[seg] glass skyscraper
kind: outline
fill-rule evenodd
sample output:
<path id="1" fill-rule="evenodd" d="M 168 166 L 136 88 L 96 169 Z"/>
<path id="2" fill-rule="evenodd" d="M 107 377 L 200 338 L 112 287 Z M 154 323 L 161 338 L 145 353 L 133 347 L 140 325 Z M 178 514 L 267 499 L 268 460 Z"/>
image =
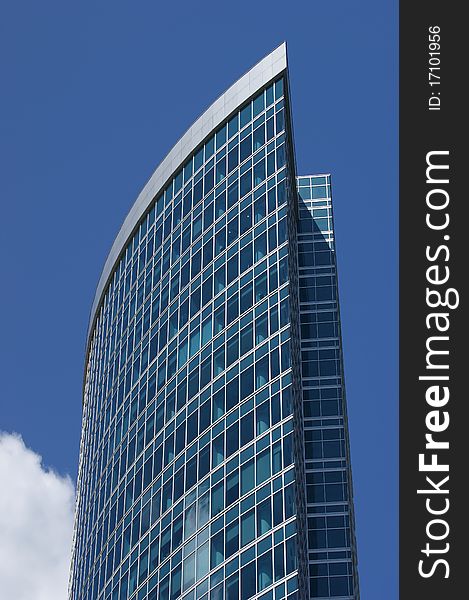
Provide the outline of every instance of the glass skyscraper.
<path id="1" fill-rule="evenodd" d="M 272 52 L 231 87 L 193 124 L 155 171 L 126 218 L 105 263 L 91 311 L 84 380 L 83 421 L 77 493 L 77 504 L 69 600 L 219 600 L 335 598 L 358 599 L 350 462 L 344 391 L 330 184 L 329 175 L 296 178 L 285 44 Z"/>

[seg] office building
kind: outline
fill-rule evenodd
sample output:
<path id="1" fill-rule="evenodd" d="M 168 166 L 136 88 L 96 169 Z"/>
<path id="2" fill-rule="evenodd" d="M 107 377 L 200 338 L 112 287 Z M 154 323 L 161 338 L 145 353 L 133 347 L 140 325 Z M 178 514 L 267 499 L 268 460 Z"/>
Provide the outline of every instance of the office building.
<path id="1" fill-rule="evenodd" d="M 83 421 L 70 592 L 70 600 L 219 600 L 335 598 L 358 599 L 352 498 L 329 175 L 296 178 L 286 52 L 283 44 L 260 62 L 214 102 L 177 143 L 155 171 L 128 214 L 106 260 L 91 311 L 84 380 Z"/>

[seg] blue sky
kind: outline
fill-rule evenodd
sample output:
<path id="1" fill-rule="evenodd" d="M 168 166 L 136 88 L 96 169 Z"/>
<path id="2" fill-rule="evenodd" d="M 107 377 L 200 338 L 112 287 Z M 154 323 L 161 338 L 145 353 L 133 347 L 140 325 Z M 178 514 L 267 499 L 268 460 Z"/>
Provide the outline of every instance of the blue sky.
<path id="1" fill-rule="evenodd" d="M 1 202 L 0 267 L 2 324 L 0 430 L 21 433 L 27 446 L 42 456 L 46 465 L 76 478 L 80 430 L 82 370 L 87 321 L 96 283 L 110 246 L 130 206 L 158 163 L 195 118 L 230 84 L 285 39 L 288 45 L 298 174 L 332 172 L 352 455 L 362 598 L 397 598 L 397 38 L 397 2 L 318 0 L 283 2 L 177 2 L 76 2 L 49 0 L 40 3 L 25 0 L 2 5 L 0 20 L 0 126 Z"/>

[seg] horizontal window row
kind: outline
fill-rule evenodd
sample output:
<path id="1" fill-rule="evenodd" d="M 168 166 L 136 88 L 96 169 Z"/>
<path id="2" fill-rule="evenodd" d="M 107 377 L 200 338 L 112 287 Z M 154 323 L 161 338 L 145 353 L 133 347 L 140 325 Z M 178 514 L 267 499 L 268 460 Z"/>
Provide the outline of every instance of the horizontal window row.
<path id="1" fill-rule="evenodd" d="M 317 310 L 313 311 L 308 311 L 306 306 L 304 307 L 300 314 L 300 322 L 303 324 L 328 323 L 333 322 L 338 323 L 338 315 L 337 311 L 321 311 Z"/>
<path id="2" fill-rule="evenodd" d="M 336 285 L 336 277 L 331 275 L 318 274 L 315 276 L 308 276 L 305 274 L 303 272 L 299 279 L 299 286 L 300 290 L 303 288 L 311 288 L 328 287 Z"/>
<path id="3" fill-rule="evenodd" d="M 309 564 L 309 573 L 311 577 L 326 576 L 351 575 L 353 571 L 353 566 L 351 561 L 346 562 L 315 563 Z"/>
<path id="4" fill-rule="evenodd" d="M 325 185 L 324 186 L 302 187 L 299 188 L 299 194 L 301 198 L 305 200 L 314 199 L 319 199 L 326 198 L 330 197 L 330 187 Z"/>
<path id="5" fill-rule="evenodd" d="M 307 498 L 307 503 L 344 502 L 348 500 L 348 485 L 345 483 L 338 483 L 336 484 L 309 484 L 306 486 Z"/>
<path id="6" fill-rule="evenodd" d="M 341 440 L 317 442 L 305 442 L 305 458 L 308 459 L 335 458 L 345 458 L 345 442 Z"/>
<path id="7" fill-rule="evenodd" d="M 320 470 L 316 470 L 312 472 L 308 472 L 306 475 L 306 481 L 308 484 L 331 483 L 347 483 L 347 473 L 345 469 L 341 469 L 337 470 L 330 470 L 326 471 Z M 328 525 L 332 526 L 333 521 L 328 521 Z"/>
<path id="8" fill-rule="evenodd" d="M 328 377 L 333 377 L 339 375 L 341 372 L 341 364 L 339 359 L 335 360 L 313 361 L 315 360 L 310 361 L 303 359 L 301 364 L 302 376 L 305 378 Z"/>
<path id="9" fill-rule="evenodd" d="M 354 590 L 353 577 L 351 576 L 322 577 L 310 578 L 310 598 L 348 597 L 352 598 L 354 594 Z"/>
<path id="10" fill-rule="evenodd" d="M 338 338 L 339 334 L 339 327 L 338 323 L 308 324 L 310 323 L 300 326 L 300 331 L 302 340 L 324 338 Z"/>
<path id="11" fill-rule="evenodd" d="M 318 206 L 318 203 L 307 205 L 303 203 L 300 203 L 299 209 L 298 213 L 299 221 L 303 220 L 308 220 L 320 218 L 332 218 L 332 208 L 330 202 L 323 206 Z M 306 208 L 302 207 L 306 206 Z"/>
<path id="12" fill-rule="evenodd" d="M 325 417 L 339 415 L 343 415 L 342 400 L 340 399 L 323 399 L 325 400 L 305 401 L 303 403 L 304 418 L 308 418 Z"/>
<path id="13" fill-rule="evenodd" d="M 330 529 L 349 527 L 350 520 L 349 515 L 342 515 L 338 516 L 316 517 L 308 517 L 307 521 L 309 529 L 313 530 Z M 334 574 L 343 574 L 337 572 Z M 323 574 L 318 572 L 317 574 Z"/>
<path id="14" fill-rule="evenodd" d="M 318 234 L 332 230 L 332 220 L 325 218 L 313 218 L 308 219 L 303 219 L 299 220 L 298 225 L 298 234 Z"/>
<path id="15" fill-rule="evenodd" d="M 307 187 L 317 185 L 324 185 L 327 183 L 329 183 L 330 177 L 329 175 L 315 175 L 311 176 L 301 176 L 297 177 L 297 185 L 300 187 Z"/>
<path id="16" fill-rule="evenodd" d="M 318 441 L 339 440 L 343 440 L 345 437 L 345 431 L 343 427 L 338 428 L 323 428 L 307 429 L 304 434 L 306 441 Z"/>
<path id="17" fill-rule="evenodd" d="M 315 302 L 320 302 L 337 300 L 337 289 L 335 285 L 331 286 L 316 287 L 312 286 L 306 287 L 302 287 L 299 289 L 300 295 L 300 303 Z"/>
<path id="18" fill-rule="evenodd" d="M 309 213 L 309 214 L 314 216 L 316 213 L 316 211 L 320 211 L 318 216 L 325 216 L 325 213 L 321 214 L 321 210 L 327 213 L 328 216 L 332 217 L 332 203 L 331 198 L 310 200 L 301 199 L 298 195 L 297 200 L 299 209 Z"/>
<path id="19" fill-rule="evenodd" d="M 301 355 L 302 361 L 319 361 L 321 362 L 340 359 L 340 350 L 336 348 L 325 348 L 318 350 L 310 349 L 306 350 L 302 350 Z"/>
<path id="20" fill-rule="evenodd" d="M 350 530 L 347 528 L 337 528 L 339 529 L 318 530 L 308 531 L 308 545 L 309 549 L 341 548 L 350 546 Z"/>
<path id="21" fill-rule="evenodd" d="M 311 244 L 303 243 L 298 244 L 298 263 L 299 267 L 335 265 L 335 260 L 334 253 L 329 250 L 318 251 L 314 251 L 310 248 Z"/>

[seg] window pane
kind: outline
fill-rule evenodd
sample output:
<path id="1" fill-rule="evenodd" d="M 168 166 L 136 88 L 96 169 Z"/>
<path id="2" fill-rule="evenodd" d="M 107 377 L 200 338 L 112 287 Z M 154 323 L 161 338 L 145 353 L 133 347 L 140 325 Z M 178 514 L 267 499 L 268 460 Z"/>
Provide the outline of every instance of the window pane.
<path id="1" fill-rule="evenodd" d="M 256 390 L 266 384 L 269 378 L 269 358 L 270 357 L 266 356 L 256 362 L 255 366 L 256 368 Z"/>
<path id="2" fill-rule="evenodd" d="M 264 314 L 257 318 L 255 322 L 256 340 L 256 345 L 260 343 L 265 340 L 268 336 L 268 313 L 264 313 Z"/>
<path id="3" fill-rule="evenodd" d="M 272 525 L 271 507 L 270 498 L 268 498 L 260 504 L 257 508 L 257 533 L 259 536 L 265 533 L 271 529 Z"/>
<path id="4" fill-rule="evenodd" d="M 197 554 L 197 562 L 196 566 L 197 580 L 201 579 L 209 570 L 209 545 L 207 541 L 205 544 L 198 549 Z"/>
<path id="5" fill-rule="evenodd" d="M 186 509 L 184 517 L 184 539 L 186 539 L 192 535 L 196 530 L 196 503 L 194 503 Z"/>
<path id="6" fill-rule="evenodd" d="M 257 407 L 256 412 L 256 431 L 257 435 L 264 433 L 270 426 L 269 402 L 267 401 L 261 405 Z"/>
<path id="7" fill-rule="evenodd" d="M 254 560 L 253 562 L 244 567 L 241 572 L 241 600 L 247 600 L 256 594 L 256 564 Z"/>
<path id="8" fill-rule="evenodd" d="M 223 462 L 224 458 L 224 433 L 222 433 L 213 440 L 212 445 L 212 468 L 216 467 Z"/>
<path id="9" fill-rule="evenodd" d="M 238 521 L 236 521 L 226 527 L 225 557 L 228 558 L 238 550 L 239 546 L 239 530 Z"/>
<path id="10" fill-rule="evenodd" d="M 256 457 L 256 477 L 257 485 L 261 484 L 270 477 L 270 448 L 267 448 Z"/>
<path id="11" fill-rule="evenodd" d="M 224 509 L 224 482 L 222 481 L 215 486 L 212 490 L 212 504 L 211 515 L 212 517 L 216 515 Z"/>
<path id="12" fill-rule="evenodd" d="M 195 582 L 195 552 L 188 557 L 184 560 L 183 565 L 183 590 L 185 590 L 192 586 Z"/>
<path id="13" fill-rule="evenodd" d="M 224 561 L 224 532 L 223 530 L 211 538 L 211 558 L 210 560 L 211 568 L 215 568 Z"/>
<path id="14" fill-rule="evenodd" d="M 255 536 L 255 513 L 254 508 L 246 513 L 241 517 L 241 545 L 243 546 L 247 544 L 253 540 Z"/>
<path id="15" fill-rule="evenodd" d="M 241 495 L 245 494 L 252 490 L 255 486 L 254 477 L 254 460 L 252 459 L 244 464 L 241 468 Z"/>
<path id="16" fill-rule="evenodd" d="M 272 565 L 272 555 L 271 550 L 258 558 L 257 564 L 258 578 L 258 591 L 260 591 L 271 585 L 273 580 Z"/>

